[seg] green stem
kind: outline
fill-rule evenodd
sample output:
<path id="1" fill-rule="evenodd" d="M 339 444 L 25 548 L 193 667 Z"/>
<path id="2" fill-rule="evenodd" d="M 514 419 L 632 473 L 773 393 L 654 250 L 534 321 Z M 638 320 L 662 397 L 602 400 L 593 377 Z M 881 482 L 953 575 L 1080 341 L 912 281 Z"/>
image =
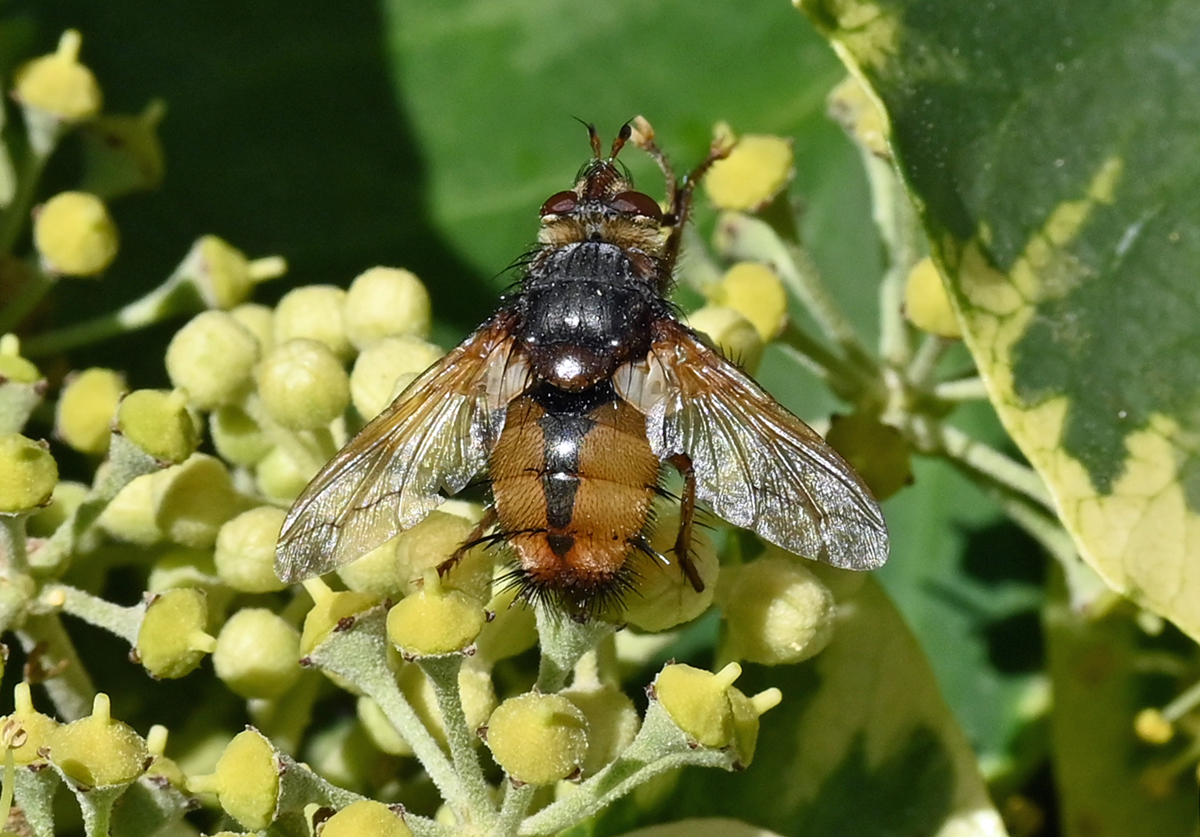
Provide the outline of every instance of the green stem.
<path id="1" fill-rule="evenodd" d="M 11 577 L 28 571 L 28 559 L 26 526 L 27 514 L 0 514 L 0 576 Z"/>
<path id="2" fill-rule="evenodd" d="M 203 302 L 191 286 L 181 281 L 177 275 L 173 275 L 161 285 L 119 309 L 82 322 L 34 336 L 22 345 L 23 354 L 30 358 L 60 353 L 82 345 L 87 345 L 118 335 L 141 329 L 174 316 L 202 310 Z"/>
<path id="3" fill-rule="evenodd" d="M 1015 492 L 1027 498 L 1052 514 L 1056 514 L 1053 501 L 1044 483 L 1035 471 L 972 437 L 963 431 L 949 424 L 942 424 L 938 426 L 939 448 L 935 453 L 945 456 L 955 465 L 968 473 Z"/>
<path id="4" fill-rule="evenodd" d="M 491 833 L 493 837 L 510 837 L 517 834 L 537 790 L 537 785 L 522 785 L 518 786 L 509 784 L 507 788 L 499 816 Z"/>
<path id="5" fill-rule="evenodd" d="M 599 619 L 591 619 L 585 622 L 577 621 L 546 601 L 539 599 L 534 606 L 541 653 L 538 678 L 535 688 L 545 694 L 557 692 L 564 687 L 578 660 L 586 653 L 597 646 L 602 639 L 615 630 L 614 625 Z"/>
<path id="6" fill-rule="evenodd" d="M 495 806 L 492 800 L 491 789 L 483 773 L 475 746 L 478 739 L 469 728 L 462 705 L 459 678 L 463 658 L 456 654 L 443 656 L 421 658 L 416 661 L 430 681 L 440 710 L 454 767 L 465 788 L 471 811 L 477 815 L 484 815 L 486 820 L 475 824 L 487 829 L 496 829 L 497 823 Z"/>
<path id="7" fill-rule="evenodd" d="M 56 144 L 56 140 L 42 153 L 38 153 L 33 147 L 28 147 L 20 170 L 17 174 L 17 190 L 12 200 L 0 216 L 0 254 L 11 254 L 22 229 L 29 219 L 31 207 L 42 171 Z"/>
<path id="8" fill-rule="evenodd" d="M 933 387 L 933 396 L 940 400 L 954 402 L 965 401 L 984 400 L 988 399 L 988 392 L 983 379 L 977 376 L 973 376 L 939 383 Z"/>
<path id="9" fill-rule="evenodd" d="M 812 371 L 823 379 L 835 395 L 850 403 L 861 404 L 872 402 L 883 402 L 886 398 L 881 381 L 876 375 L 866 372 L 858 366 L 836 355 L 815 338 L 794 323 L 789 323 L 779 340 L 786 348 L 791 350 Z"/>
<path id="10" fill-rule="evenodd" d="M 920 257 L 922 233 L 915 210 L 892 163 L 881 159 L 865 147 L 861 147 L 864 164 L 870 184 L 874 219 L 889 254 L 889 265 L 880 286 L 880 354 L 886 362 L 896 367 L 904 367 L 911 358 L 910 328 L 903 315 L 903 304 L 908 275 Z"/>
<path id="11" fill-rule="evenodd" d="M 90 677 L 57 614 L 30 615 L 17 635 L 23 649 L 27 655 L 36 654 L 52 668 L 60 669 L 42 683 L 54 705 L 59 718 L 66 723 L 89 715 L 96 692 Z"/>
<path id="12" fill-rule="evenodd" d="M 926 334 L 906 370 L 905 376 L 911 386 L 920 389 L 928 389 L 935 376 L 937 366 L 947 350 L 952 344 L 951 340 L 931 334 Z"/>
<path id="13" fill-rule="evenodd" d="M 48 584 L 43 589 L 39 599 L 39 605 L 64 612 L 111 633 L 125 640 L 132 646 L 136 645 L 139 631 L 145 610 L 141 605 L 121 606 L 66 584 Z"/>

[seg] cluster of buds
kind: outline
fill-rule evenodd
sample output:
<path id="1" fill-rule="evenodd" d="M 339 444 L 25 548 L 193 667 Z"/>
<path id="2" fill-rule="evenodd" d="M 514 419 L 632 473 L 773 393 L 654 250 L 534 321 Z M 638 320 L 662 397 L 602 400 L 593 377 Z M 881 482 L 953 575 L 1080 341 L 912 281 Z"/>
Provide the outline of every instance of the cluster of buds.
<path id="1" fill-rule="evenodd" d="M 806 659 L 828 643 L 835 615 L 834 595 L 797 558 L 778 551 L 722 571 L 713 537 L 697 531 L 691 557 L 705 590 L 647 559 L 625 600 L 581 623 L 546 602 L 517 602 L 502 549 L 469 549 L 444 579 L 436 569 L 459 549 L 485 513 L 479 504 L 454 499 L 330 578 L 290 588 L 274 572 L 275 547 L 288 505 L 337 449 L 443 353 L 430 342 L 431 300 L 421 280 L 404 269 L 374 267 L 342 287 L 318 285 L 295 288 L 272 307 L 249 301 L 255 283 L 283 272 L 281 259 L 250 259 L 220 238 L 205 236 L 161 287 L 117 312 L 64 332 L 0 339 L 0 558 L 0 630 L 17 633 L 54 706 L 52 714 L 35 711 L 28 682 L 16 686 L 16 710 L 2 722 L 18 804 L 33 835 L 54 834 L 52 795 L 61 783 L 78 797 L 88 835 L 150 833 L 202 802 L 248 832 L 278 827 L 287 833 L 398 835 L 438 832 L 440 820 L 510 834 L 524 817 L 531 834 L 562 830 L 612 803 L 615 776 L 626 790 L 685 764 L 743 769 L 752 760 L 760 715 L 779 701 L 776 689 L 749 698 L 731 685 L 741 669 L 731 662 L 717 673 L 668 664 L 649 686 L 650 706 L 641 714 L 620 684 L 621 667 L 642 661 L 623 636 L 664 634 L 718 606 L 725 618 L 721 657 L 775 665 Z M 253 728 L 187 746 L 172 760 L 165 758 L 166 730 L 155 726 L 144 737 L 111 717 L 63 627 L 63 615 L 97 626 L 128 642 L 130 661 L 155 679 L 204 678 L 203 668 L 244 705 Z M 699 287 L 708 302 L 689 321 L 751 368 L 787 324 L 785 287 L 770 263 L 743 254 Z M 100 194 L 68 190 L 32 209 L 31 301 L 63 276 L 100 277 L 118 255 L 118 231 Z M 18 75 L 15 96 L 40 132 L 37 152 L 47 156 L 65 130 L 99 117 L 100 88 L 78 60 L 79 36 L 69 32 L 53 55 L 34 61 Z M 53 390 L 31 359 L 182 312 L 194 313 L 172 337 L 164 359 L 170 390 L 133 389 L 120 370 L 95 367 L 69 372 Z M 791 176 L 791 145 L 772 137 L 747 137 L 712 173 L 713 200 L 730 212 L 759 213 L 780 195 Z M 445 802 L 436 820 L 404 809 L 407 790 L 396 783 L 405 759 L 416 759 Z M 55 450 L 36 433 L 36 407 L 52 395 L 53 439 L 92 469 L 90 482 L 61 480 Z M 117 567 L 145 574 L 142 601 L 123 606 L 105 598 L 106 578 Z M 679 505 L 660 498 L 650 542 L 668 553 L 678 528 Z M 332 724 L 313 716 L 335 686 L 354 713 Z M 540 643 L 543 663 L 533 689 L 520 673 L 525 653 Z M 560 797 L 536 811 L 533 793 L 549 785 Z M 505 778 L 499 788 L 489 783 L 484 747 Z M 136 826 L 114 817 L 116 810 L 140 811 Z M 150 111 L 135 127 L 153 129 Z"/>

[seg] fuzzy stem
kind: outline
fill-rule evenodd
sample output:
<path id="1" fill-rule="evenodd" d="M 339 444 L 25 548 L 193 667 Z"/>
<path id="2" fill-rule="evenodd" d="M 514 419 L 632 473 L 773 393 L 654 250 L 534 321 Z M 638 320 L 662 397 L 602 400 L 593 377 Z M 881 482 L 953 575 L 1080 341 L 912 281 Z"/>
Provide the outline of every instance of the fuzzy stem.
<path id="1" fill-rule="evenodd" d="M 87 716 L 91 711 L 96 692 L 90 677 L 57 614 L 30 615 L 17 635 L 27 655 L 36 654 L 40 659 L 49 661 L 52 667 L 61 669 L 42 682 L 61 720 L 68 722 Z"/>

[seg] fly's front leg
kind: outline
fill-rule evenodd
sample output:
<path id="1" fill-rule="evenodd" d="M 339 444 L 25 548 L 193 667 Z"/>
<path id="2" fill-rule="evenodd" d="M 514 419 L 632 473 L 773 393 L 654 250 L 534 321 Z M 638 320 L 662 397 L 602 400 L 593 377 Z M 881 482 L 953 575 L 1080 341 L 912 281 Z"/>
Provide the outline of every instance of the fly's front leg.
<path id="1" fill-rule="evenodd" d="M 494 506 L 488 506 L 482 518 L 466 539 L 449 558 L 438 565 L 437 570 L 439 576 L 444 577 L 461 561 L 467 551 L 478 544 L 486 540 L 485 533 L 497 522 L 497 513 Z"/>
<path id="2" fill-rule="evenodd" d="M 703 591 L 704 586 L 690 554 L 695 511 L 696 481 L 692 460 L 682 453 L 670 457 L 669 461 L 680 474 L 684 482 L 681 498 L 680 523 L 674 550 L 682 571 L 697 593 Z"/>

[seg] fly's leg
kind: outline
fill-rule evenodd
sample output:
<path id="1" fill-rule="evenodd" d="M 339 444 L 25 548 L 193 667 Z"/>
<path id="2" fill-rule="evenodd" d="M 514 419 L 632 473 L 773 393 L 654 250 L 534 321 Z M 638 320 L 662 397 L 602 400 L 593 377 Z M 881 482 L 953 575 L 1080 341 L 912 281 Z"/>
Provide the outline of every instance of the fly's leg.
<path id="1" fill-rule="evenodd" d="M 438 565 L 437 570 L 439 576 L 444 577 L 461 561 L 467 551 L 473 547 L 487 540 L 485 533 L 497 522 L 497 513 L 494 506 L 488 506 L 482 518 L 466 539 L 449 558 Z"/>
<path id="2" fill-rule="evenodd" d="M 691 558 L 691 543 L 695 512 L 696 481 L 692 460 L 684 454 L 676 454 L 668 459 L 683 478 L 684 483 L 681 495 L 680 523 L 674 550 L 682 571 L 696 592 L 702 592 L 705 586 Z"/>

